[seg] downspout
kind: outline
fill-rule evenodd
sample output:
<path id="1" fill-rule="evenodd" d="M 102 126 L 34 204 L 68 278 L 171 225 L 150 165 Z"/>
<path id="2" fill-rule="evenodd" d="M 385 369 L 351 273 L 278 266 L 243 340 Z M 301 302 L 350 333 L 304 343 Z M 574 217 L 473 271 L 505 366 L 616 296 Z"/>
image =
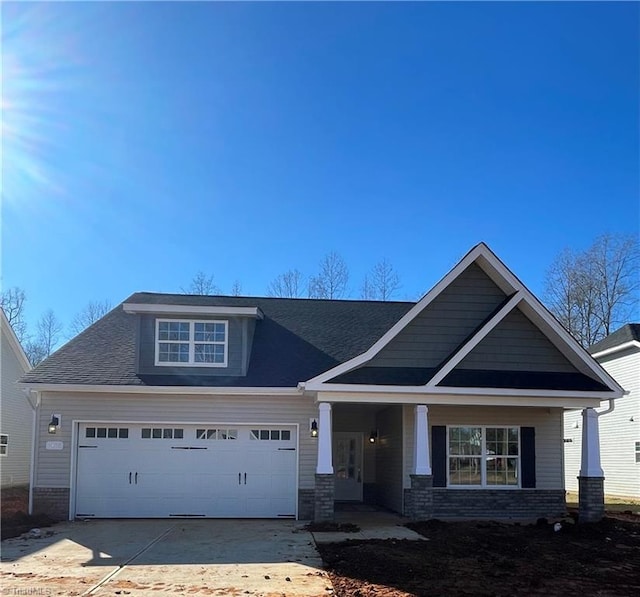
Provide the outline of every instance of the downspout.
<path id="1" fill-rule="evenodd" d="M 37 427 L 38 416 L 41 399 L 39 392 L 35 392 L 25 387 L 24 391 L 27 401 L 32 409 L 32 434 L 31 457 L 30 467 L 29 486 L 28 514 L 33 515 L 33 494 L 35 479 L 36 448 L 37 442 L 37 435 L 36 431 Z M 36 401 L 35 406 L 29 397 L 35 393 Z"/>

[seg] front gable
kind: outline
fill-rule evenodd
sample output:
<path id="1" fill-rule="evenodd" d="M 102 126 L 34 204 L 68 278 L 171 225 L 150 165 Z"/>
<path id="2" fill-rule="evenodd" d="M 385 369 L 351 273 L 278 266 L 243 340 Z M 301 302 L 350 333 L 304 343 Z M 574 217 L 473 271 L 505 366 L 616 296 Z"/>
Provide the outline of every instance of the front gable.
<path id="1" fill-rule="evenodd" d="M 613 398 L 622 395 L 623 390 L 586 352 L 528 290 L 482 242 L 475 247 L 408 313 L 366 352 L 303 384 L 306 390 L 329 392 L 335 391 L 402 392 L 441 394 L 448 392 L 486 395 L 489 390 L 510 391 L 513 396 L 538 394 L 546 396 L 574 394 L 586 397 Z"/>

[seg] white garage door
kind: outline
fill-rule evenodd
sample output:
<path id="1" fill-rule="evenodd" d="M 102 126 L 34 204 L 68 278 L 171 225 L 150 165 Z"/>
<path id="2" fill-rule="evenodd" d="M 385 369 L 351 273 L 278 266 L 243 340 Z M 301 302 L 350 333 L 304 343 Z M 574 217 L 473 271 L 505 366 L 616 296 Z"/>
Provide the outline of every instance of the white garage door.
<path id="1" fill-rule="evenodd" d="M 283 425 L 205 425 L 153 424 L 80 424 L 77 458 L 76 504 L 75 513 L 77 517 L 159 517 L 268 518 L 296 516 L 296 427 Z"/>

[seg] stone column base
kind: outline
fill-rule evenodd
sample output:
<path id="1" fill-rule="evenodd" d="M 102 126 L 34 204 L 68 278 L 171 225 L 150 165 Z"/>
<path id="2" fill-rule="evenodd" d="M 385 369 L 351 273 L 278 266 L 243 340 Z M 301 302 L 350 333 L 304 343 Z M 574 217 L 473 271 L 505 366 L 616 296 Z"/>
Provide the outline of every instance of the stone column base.
<path id="1" fill-rule="evenodd" d="M 334 519 L 334 474 L 315 474 L 314 514 L 314 522 L 330 521 Z"/>
<path id="2" fill-rule="evenodd" d="M 433 477 L 430 475 L 410 475 L 411 483 L 411 489 L 405 490 L 405 503 L 404 508 L 405 512 L 405 516 L 413 520 L 426 520 L 432 518 L 433 510 Z"/>
<path id="3" fill-rule="evenodd" d="M 604 516 L 604 477 L 590 477 L 578 476 L 579 486 L 579 502 L 578 523 L 599 522 Z"/>

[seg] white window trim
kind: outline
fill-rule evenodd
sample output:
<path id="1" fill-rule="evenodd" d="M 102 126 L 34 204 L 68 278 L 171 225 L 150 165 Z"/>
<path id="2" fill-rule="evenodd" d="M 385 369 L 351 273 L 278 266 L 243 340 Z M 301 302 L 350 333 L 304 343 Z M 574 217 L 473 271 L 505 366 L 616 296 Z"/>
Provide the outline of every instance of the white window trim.
<path id="1" fill-rule="evenodd" d="M 5 457 L 8 455 L 9 439 L 9 435 L 7 434 L 2 433 L 0 436 L 1 436 L 6 438 L 6 443 L 2 444 L 4 447 L 4 453 L 0 453 L 0 457 Z"/>
<path id="2" fill-rule="evenodd" d="M 522 478 L 521 469 L 522 450 L 521 439 L 521 425 L 491 424 L 454 424 L 447 425 L 446 446 L 446 475 L 447 489 L 467 489 L 516 490 L 521 489 L 521 482 Z M 517 476 L 518 485 L 489 485 L 486 481 L 486 461 L 487 457 L 486 448 L 486 428 L 499 428 L 503 429 L 518 428 L 518 434 Z M 475 457 L 480 457 L 481 475 L 481 485 L 470 485 L 450 484 L 450 458 L 457 456 L 449 454 L 449 440 L 450 428 L 473 427 L 482 429 L 481 442 L 481 454 Z"/>
<path id="3" fill-rule="evenodd" d="M 216 367 L 223 368 L 228 366 L 228 342 L 229 344 L 228 324 L 228 320 L 205 320 L 175 319 L 157 318 L 155 326 L 155 366 L 182 367 Z M 159 324 L 168 322 L 171 323 L 189 323 L 189 360 L 186 362 L 171 362 L 159 361 L 159 345 L 161 342 L 159 338 Z M 216 324 L 220 324 L 224 325 L 225 332 L 224 351 L 223 363 L 218 363 L 204 362 L 206 363 L 195 362 L 195 344 L 208 344 L 221 345 L 221 342 L 195 342 L 194 327 L 196 323 Z M 162 343 L 170 343 L 187 344 L 187 341 L 179 341 L 163 340 Z"/>

